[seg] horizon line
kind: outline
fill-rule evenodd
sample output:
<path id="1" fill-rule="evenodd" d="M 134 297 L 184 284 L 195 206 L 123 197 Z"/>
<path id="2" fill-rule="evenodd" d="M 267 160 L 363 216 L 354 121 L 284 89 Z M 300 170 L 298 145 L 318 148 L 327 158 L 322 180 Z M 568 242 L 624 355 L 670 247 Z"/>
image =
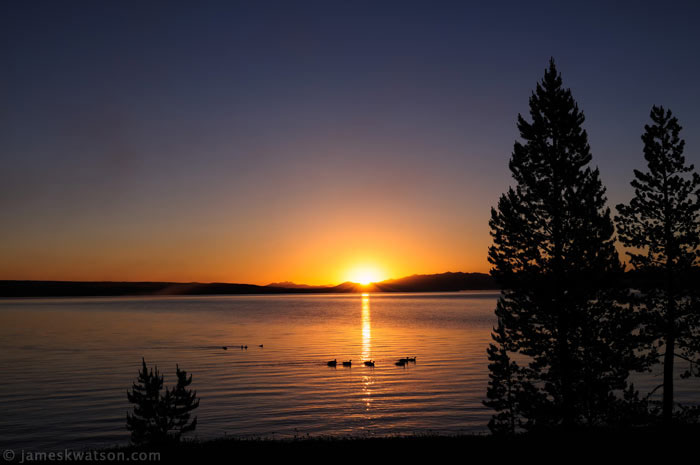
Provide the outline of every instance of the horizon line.
<path id="1" fill-rule="evenodd" d="M 433 276 L 449 274 L 458 274 L 481 275 L 490 276 L 490 272 L 464 271 L 446 271 L 435 273 L 416 273 L 395 278 L 389 278 L 379 281 L 374 281 L 367 284 L 363 284 L 349 280 L 333 284 L 329 284 L 315 285 L 290 281 L 277 281 L 264 284 L 257 284 L 241 282 L 211 281 L 171 281 L 149 280 L 106 280 L 102 279 L 92 280 L 48 279 L 0 279 L 0 282 L 28 282 L 45 283 L 49 282 L 62 283 L 146 283 L 171 284 L 215 284 L 238 285 L 265 287 L 275 287 L 284 288 L 284 286 L 275 286 L 273 285 L 286 283 L 296 286 L 307 286 L 311 288 L 323 288 L 334 287 L 346 284 L 353 284 L 361 286 L 367 286 L 395 280 L 419 276 Z"/>

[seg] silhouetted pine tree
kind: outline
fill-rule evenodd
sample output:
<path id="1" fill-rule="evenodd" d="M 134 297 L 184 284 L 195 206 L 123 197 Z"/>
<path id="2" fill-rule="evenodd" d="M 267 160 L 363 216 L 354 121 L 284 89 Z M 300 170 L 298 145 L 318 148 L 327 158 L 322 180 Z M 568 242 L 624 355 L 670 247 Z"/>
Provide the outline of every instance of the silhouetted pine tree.
<path id="1" fill-rule="evenodd" d="M 159 374 L 157 367 L 154 372 L 147 369 L 145 359 L 142 358 L 142 368 L 139 372 L 137 382 L 133 384 L 131 392 L 127 392 L 128 401 L 134 404 L 133 414 L 127 413 L 127 428 L 131 433 L 131 439 L 133 443 L 138 444 L 162 442 L 164 438 L 161 434 L 162 412 L 160 392 L 163 386 L 163 376 Z"/>
<path id="2" fill-rule="evenodd" d="M 620 310 L 610 280 L 622 269 L 614 246 L 613 225 L 598 170 L 589 168 L 591 157 L 586 131 L 581 128 L 584 118 L 569 90 L 564 88 L 553 61 L 530 99 L 531 123 L 518 115 L 518 128 L 524 143 L 516 142 L 509 166 L 516 183 L 500 199 L 490 221 L 493 244 L 489 250 L 489 260 L 494 266 L 491 272 L 503 291 L 496 312 L 500 323 L 493 333 L 494 345 L 490 348 L 491 374 L 487 404 L 497 410 L 492 426 L 508 428 L 515 424 L 526 427 L 606 423 L 617 400 L 612 391 L 626 389 L 629 370 L 639 368 L 632 337 L 637 320 L 632 312 Z M 516 397 L 503 386 L 516 386 Z"/>
<path id="3" fill-rule="evenodd" d="M 199 400 L 196 395 L 196 391 L 187 389 L 192 382 L 192 374 L 188 377 L 186 371 L 180 369 L 176 365 L 176 373 L 178 380 L 175 388 L 166 394 L 173 400 L 167 403 L 168 407 L 168 417 L 172 422 L 169 429 L 177 441 L 183 434 L 195 430 L 197 422 L 196 416 L 190 423 L 191 412 L 199 406 Z"/>
<path id="4" fill-rule="evenodd" d="M 640 305 L 648 318 L 645 330 L 663 350 L 663 391 L 662 414 L 665 421 L 671 421 L 674 407 L 674 360 L 677 356 L 691 363 L 690 369 L 697 369 L 700 333 L 699 310 L 693 303 L 692 290 L 699 288 L 697 268 L 700 263 L 700 178 L 692 165 L 687 165 L 683 153 L 685 142 L 678 137 L 682 128 L 670 110 L 653 106 L 650 114 L 653 124 L 646 125 L 642 139 L 644 143 L 644 157 L 647 162 L 647 172 L 634 170 L 635 179 L 631 183 L 636 192 L 630 203 L 617 205 L 619 215 L 615 218 L 621 242 L 633 250 L 627 253 L 633 268 L 653 277 L 651 286 L 644 290 Z"/>
<path id="5" fill-rule="evenodd" d="M 178 380 L 176 386 L 172 389 L 167 388 L 162 396 L 161 391 L 163 387 L 163 376 L 159 374 L 158 369 L 148 371 L 145 360 L 142 358 L 142 365 L 137 382 L 133 384 L 132 391 L 127 393 L 128 401 L 135 404 L 133 414 L 127 414 L 127 428 L 131 433 L 131 441 L 136 444 L 158 444 L 173 441 L 179 441 L 182 435 L 196 428 L 197 418 L 190 422 L 191 412 L 199 406 L 199 401 L 196 396 L 196 391 L 187 390 L 192 381 L 192 376 L 177 367 L 176 372 Z"/>

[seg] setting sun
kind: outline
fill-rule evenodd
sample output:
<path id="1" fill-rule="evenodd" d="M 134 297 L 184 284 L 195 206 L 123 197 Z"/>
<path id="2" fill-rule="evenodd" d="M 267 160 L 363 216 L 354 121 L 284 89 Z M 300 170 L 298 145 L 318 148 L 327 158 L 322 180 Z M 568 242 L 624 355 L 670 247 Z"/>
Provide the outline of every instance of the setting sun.
<path id="1" fill-rule="evenodd" d="M 375 268 L 367 266 L 368 267 L 359 267 L 353 270 L 349 274 L 349 281 L 358 283 L 363 285 L 367 285 L 371 283 L 378 282 L 386 279 L 383 273 L 379 270 Z"/>

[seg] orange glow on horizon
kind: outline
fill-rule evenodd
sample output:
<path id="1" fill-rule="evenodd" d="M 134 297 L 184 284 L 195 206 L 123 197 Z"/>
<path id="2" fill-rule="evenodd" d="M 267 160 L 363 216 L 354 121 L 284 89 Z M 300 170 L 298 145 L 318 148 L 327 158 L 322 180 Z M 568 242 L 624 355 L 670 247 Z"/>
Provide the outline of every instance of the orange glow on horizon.
<path id="1" fill-rule="evenodd" d="M 377 267 L 365 265 L 366 266 L 360 266 L 353 269 L 349 272 L 347 281 L 358 283 L 362 285 L 366 285 L 388 279 L 388 276 Z"/>
<path id="2" fill-rule="evenodd" d="M 73 219 L 53 228 L 16 228 L 0 245 L 0 279 L 112 281 L 227 282 L 264 285 L 286 281 L 310 285 L 336 285 L 347 281 L 369 283 L 419 274 L 442 273 L 448 271 L 488 272 L 490 266 L 485 258 L 491 238 L 483 233 L 485 220 L 465 215 L 449 215 L 444 220 L 437 209 L 426 208 L 427 213 L 418 217 L 413 209 L 390 208 L 379 200 L 369 203 L 344 205 L 341 213 L 328 207 L 323 196 L 314 205 L 313 211 L 302 201 L 292 212 L 271 210 L 263 219 L 240 226 L 231 215 L 221 216 L 199 210 L 195 221 L 182 222 L 181 218 L 191 216 L 177 211 L 177 221 L 146 214 L 137 221 L 115 215 L 115 226 L 109 228 L 86 219 Z M 330 211 L 320 216 L 317 211 Z"/>

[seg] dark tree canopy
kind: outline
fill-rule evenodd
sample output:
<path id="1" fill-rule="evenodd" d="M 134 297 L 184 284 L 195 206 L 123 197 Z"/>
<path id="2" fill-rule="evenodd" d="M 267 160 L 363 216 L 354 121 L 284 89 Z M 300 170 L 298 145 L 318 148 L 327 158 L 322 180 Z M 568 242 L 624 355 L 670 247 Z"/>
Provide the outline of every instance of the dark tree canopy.
<path id="1" fill-rule="evenodd" d="M 630 203 L 617 205 L 618 214 L 615 218 L 621 243 L 631 249 L 627 254 L 634 269 L 651 276 L 650 283 L 643 291 L 643 296 L 634 303 L 642 309 L 646 317 L 645 333 L 654 344 L 663 348 L 664 371 L 663 394 L 663 417 L 670 422 L 673 412 L 674 358 L 680 358 L 690 363 L 687 374 L 697 370 L 700 332 L 700 310 L 697 305 L 698 274 L 697 269 L 700 263 L 700 177 L 692 165 L 688 165 L 683 154 L 685 143 L 680 137 L 681 126 L 670 110 L 653 106 L 650 115 L 653 124 L 645 125 L 643 137 L 644 157 L 647 163 L 647 171 L 634 170 L 634 179 L 631 183 L 635 193 Z"/>
<path id="2" fill-rule="evenodd" d="M 570 90 L 562 87 L 562 77 L 556 72 L 555 62 L 551 61 L 543 80 L 530 98 L 530 123 L 518 114 L 518 128 L 524 143 L 516 142 L 509 166 L 517 185 L 501 197 L 497 209 L 492 211 L 491 227 L 494 244 L 489 251 L 490 262 L 495 266 L 492 273 L 504 284 L 516 284 L 522 281 L 521 277 L 514 278 L 513 274 L 528 273 L 536 275 L 558 273 L 576 274 L 620 270 L 620 264 L 614 247 L 613 226 L 606 204 L 605 190 L 600 180 L 598 169 L 590 169 L 591 155 L 586 132 L 582 127 L 584 116 L 574 100 Z"/>
<path id="3" fill-rule="evenodd" d="M 183 434 L 192 431 L 196 428 L 197 419 L 190 420 L 192 411 L 200 405 L 195 392 L 188 389 L 192 381 L 192 375 L 188 377 L 186 372 L 176 368 L 176 373 L 178 380 L 174 389 L 167 388 L 164 394 L 161 393 L 164 381 L 156 366 L 155 371 L 147 369 L 146 362 L 142 358 L 142 366 L 136 383 L 133 384 L 131 392 L 127 392 L 127 396 L 130 403 L 134 404 L 133 414 L 127 414 L 127 428 L 131 433 L 132 442 L 136 444 L 160 444 L 179 440 Z"/>
<path id="4" fill-rule="evenodd" d="M 666 270 L 676 274 L 685 272 L 693 266 L 697 266 L 700 259 L 700 205 L 697 200 L 700 193 L 700 175 L 694 171 L 694 165 L 687 165 L 683 154 L 685 141 L 680 139 L 681 126 L 670 110 L 654 106 L 650 114 L 653 124 L 645 126 L 642 138 L 644 145 L 644 157 L 647 163 L 647 171 L 634 170 L 635 179 L 631 183 L 636 193 L 629 204 L 617 205 L 618 214 L 616 220 L 620 241 L 626 246 L 640 250 L 627 252 L 633 267 L 644 270 Z"/>
<path id="5" fill-rule="evenodd" d="M 586 132 L 582 127 L 584 116 L 551 60 L 543 78 L 530 98 L 530 122 L 519 115 L 517 124 L 522 140 L 515 143 L 509 166 L 515 183 L 500 199 L 489 220 L 493 244 L 488 251 L 493 273 L 503 292 L 496 311 L 499 323 L 493 334 L 494 342 L 489 350 L 491 377 L 486 405 L 498 411 L 492 421 L 492 429 L 510 429 L 514 426 L 527 427 L 604 423 L 618 400 L 612 394 L 614 390 L 626 389 L 629 370 L 637 367 L 631 336 L 635 323 L 634 315 L 619 309 L 608 281 L 622 270 L 614 243 L 614 229 L 598 170 L 590 167 L 591 153 Z"/>

